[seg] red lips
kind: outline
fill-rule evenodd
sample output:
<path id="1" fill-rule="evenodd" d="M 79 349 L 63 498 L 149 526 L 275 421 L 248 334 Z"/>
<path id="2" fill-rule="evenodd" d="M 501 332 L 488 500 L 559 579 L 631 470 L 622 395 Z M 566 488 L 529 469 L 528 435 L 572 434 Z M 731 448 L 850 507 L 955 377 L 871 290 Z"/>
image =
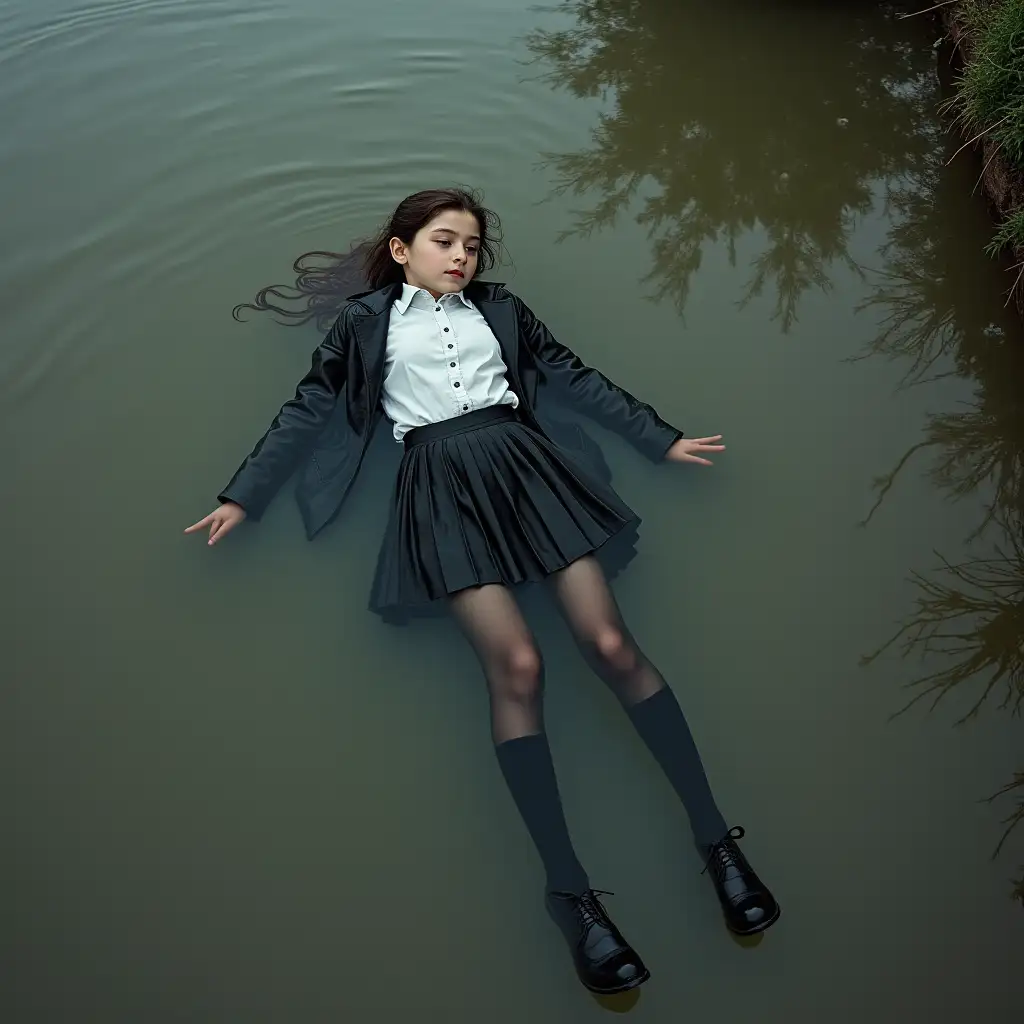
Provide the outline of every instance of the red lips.
<path id="1" fill-rule="evenodd" d="M 461 279 L 464 278 L 464 274 L 460 271 L 456 270 L 452 270 L 445 273 L 449 274 L 448 275 L 457 277 Z"/>

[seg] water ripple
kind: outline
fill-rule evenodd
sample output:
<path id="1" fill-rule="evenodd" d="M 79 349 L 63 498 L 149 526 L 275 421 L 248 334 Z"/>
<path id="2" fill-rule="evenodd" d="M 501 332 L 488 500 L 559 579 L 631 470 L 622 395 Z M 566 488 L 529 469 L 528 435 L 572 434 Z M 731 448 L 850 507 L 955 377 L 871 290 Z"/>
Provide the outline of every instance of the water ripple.
<path id="1" fill-rule="evenodd" d="M 89 4 L 56 13 L 42 21 L 23 26 L 21 32 L 6 36 L 8 42 L 0 51 L 0 64 L 25 56 L 42 57 L 48 48 L 73 46 L 85 39 L 95 39 L 96 30 L 113 26 L 132 25 L 133 21 L 144 23 L 147 29 L 176 21 L 198 26 L 220 19 L 239 21 L 263 20 L 280 16 L 269 5 L 247 4 L 246 10 L 239 10 L 232 0 L 204 0 L 200 5 L 191 0 L 112 0 L 107 3 Z M 91 29 L 92 35 L 82 36 Z"/>
<path id="2" fill-rule="evenodd" d="M 97 359 L 114 374 L 119 351 L 139 345 L 139 333 L 117 318 L 172 293 L 190 294 L 199 274 L 230 295 L 225 307 L 280 273 L 300 251 L 339 247 L 374 230 L 400 197 L 417 188 L 456 183 L 491 185 L 530 167 L 537 152 L 564 134 L 564 111 L 576 102 L 554 100 L 541 86 L 522 87 L 511 47 L 487 33 L 473 4 L 441 29 L 408 2 L 399 17 L 375 18 L 358 34 L 320 2 L 261 0 L 243 6 L 238 0 L 119 0 L 92 4 L 71 0 L 30 7 L 0 0 L 0 63 L 6 64 L 0 114 L 7 130 L 0 144 L 0 181 L 11 201 L 5 220 L 7 245 L 0 255 L 5 345 L 0 350 L 0 393 L 16 405 L 44 388 L 63 388 Z"/>

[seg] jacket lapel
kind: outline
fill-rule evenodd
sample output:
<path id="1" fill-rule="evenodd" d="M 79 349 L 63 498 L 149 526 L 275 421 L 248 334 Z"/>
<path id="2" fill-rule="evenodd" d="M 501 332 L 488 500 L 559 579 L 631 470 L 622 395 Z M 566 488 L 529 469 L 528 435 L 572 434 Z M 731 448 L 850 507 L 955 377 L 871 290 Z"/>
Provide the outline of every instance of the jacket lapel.
<path id="1" fill-rule="evenodd" d="M 478 295 L 471 292 L 469 296 L 478 309 L 497 339 L 501 348 L 504 361 L 509 372 L 513 376 L 515 389 L 521 390 L 519 359 L 519 336 L 518 323 L 511 300 L 507 297 L 495 298 L 488 294 Z"/>
<path id="2" fill-rule="evenodd" d="M 348 300 L 356 305 L 353 314 L 353 331 L 359 352 L 364 375 L 366 399 L 365 419 L 369 421 L 378 405 L 383 381 L 387 338 L 392 303 L 400 290 L 400 285 L 391 285 L 381 289 L 353 296 Z"/>
<path id="3" fill-rule="evenodd" d="M 355 314 L 353 318 L 353 328 L 360 355 L 366 383 L 366 411 L 367 417 L 376 408 L 383 382 L 387 332 L 390 318 L 386 312 L 378 313 L 360 313 Z"/>

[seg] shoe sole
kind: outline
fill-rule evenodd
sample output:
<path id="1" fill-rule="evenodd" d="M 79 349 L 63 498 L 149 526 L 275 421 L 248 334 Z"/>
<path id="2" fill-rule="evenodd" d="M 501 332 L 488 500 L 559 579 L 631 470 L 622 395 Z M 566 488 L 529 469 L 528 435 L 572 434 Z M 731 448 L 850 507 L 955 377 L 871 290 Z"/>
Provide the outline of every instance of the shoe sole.
<path id="1" fill-rule="evenodd" d="M 643 974 L 619 987 L 604 989 L 592 987 L 581 980 L 581 984 L 589 991 L 594 994 L 601 995 L 611 995 L 620 994 L 636 988 L 643 984 L 650 979 L 651 975 L 649 970 L 645 970 Z"/>
<path id="2" fill-rule="evenodd" d="M 734 929 L 726 920 L 728 930 L 739 937 L 749 937 L 762 932 L 776 923 L 779 919 L 781 915 L 781 907 L 777 907 L 775 914 L 766 921 L 760 922 L 748 929 L 742 930 Z"/>

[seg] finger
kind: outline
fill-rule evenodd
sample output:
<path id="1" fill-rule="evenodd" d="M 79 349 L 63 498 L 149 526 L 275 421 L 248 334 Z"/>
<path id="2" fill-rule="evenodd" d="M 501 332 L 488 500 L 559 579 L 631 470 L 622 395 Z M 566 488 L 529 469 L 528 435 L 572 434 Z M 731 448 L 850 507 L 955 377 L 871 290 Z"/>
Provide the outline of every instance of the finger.
<path id="1" fill-rule="evenodd" d="M 725 450 L 725 445 L 720 444 L 719 445 L 701 442 L 697 442 L 692 446 L 703 450 L 718 451 Z"/>
<path id="2" fill-rule="evenodd" d="M 714 435 L 707 437 L 690 439 L 693 444 L 703 445 L 712 442 L 722 441 L 723 435 Z"/>
<path id="3" fill-rule="evenodd" d="M 213 545 L 232 528 L 233 524 L 230 520 L 225 519 L 219 522 L 216 528 L 211 534 L 209 544 Z"/>
<path id="4" fill-rule="evenodd" d="M 704 459 L 697 456 L 691 454 L 687 456 L 687 460 L 701 465 L 712 466 L 713 464 L 710 460 Z"/>
<path id="5" fill-rule="evenodd" d="M 216 513 L 211 513 L 191 526 L 185 529 L 184 533 L 189 534 L 198 531 L 205 527 L 213 518 Z"/>

